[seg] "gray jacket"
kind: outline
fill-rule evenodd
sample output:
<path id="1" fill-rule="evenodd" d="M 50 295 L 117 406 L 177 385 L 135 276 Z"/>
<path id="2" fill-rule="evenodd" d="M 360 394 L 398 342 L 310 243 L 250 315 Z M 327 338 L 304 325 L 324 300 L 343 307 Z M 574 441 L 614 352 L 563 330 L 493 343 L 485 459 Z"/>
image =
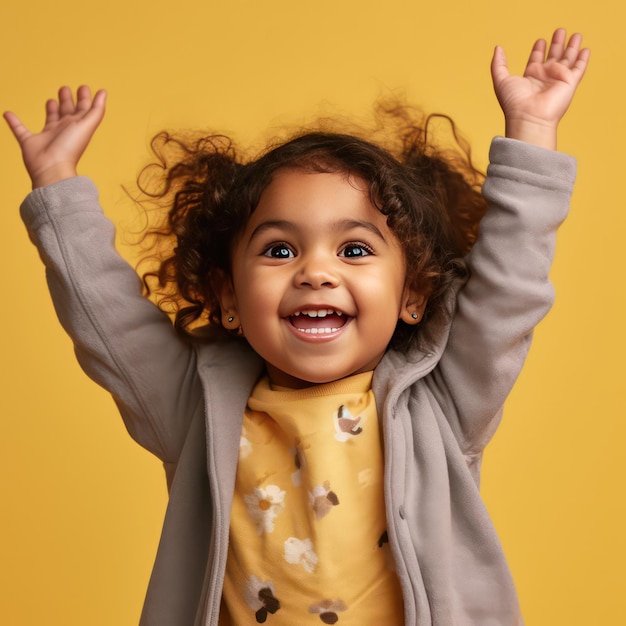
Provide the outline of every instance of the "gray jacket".
<path id="1" fill-rule="evenodd" d="M 389 351 L 375 370 L 373 386 L 384 429 L 386 506 L 389 538 L 403 591 L 406 624 L 419 626 L 518 625 L 522 623 L 514 586 L 497 536 L 477 490 L 482 452 L 499 423 L 502 406 L 520 370 L 529 347 L 532 330 L 549 309 L 554 295 L 548 276 L 554 250 L 556 229 L 566 215 L 576 167 L 572 157 L 499 137 L 492 144 L 488 174 L 483 191 L 490 205 L 478 241 L 468 258 L 472 278 L 460 289 L 452 289 L 448 300 L 454 319 L 426 354 L 417 350 L 407 355 Z M 168 318 L 141 295 L 141 284 L 134 270 L 114 251 L 114 227 L 102 214 L 93 183 L 79 176 L 32 192 L 22 205 L 22 216 L 45 264 L 49 285 L 59 318 L 74 342 L 77 356 L 87 374 L 112 393 L 132 438 L 163 460 L 171 496 L 141 621 L 142 626 L 217 625 L 228 542 L 229 520 L 244 406 L 263 364 L 245 344 L 231 340 L 192 347 L 178 339 Z"/>

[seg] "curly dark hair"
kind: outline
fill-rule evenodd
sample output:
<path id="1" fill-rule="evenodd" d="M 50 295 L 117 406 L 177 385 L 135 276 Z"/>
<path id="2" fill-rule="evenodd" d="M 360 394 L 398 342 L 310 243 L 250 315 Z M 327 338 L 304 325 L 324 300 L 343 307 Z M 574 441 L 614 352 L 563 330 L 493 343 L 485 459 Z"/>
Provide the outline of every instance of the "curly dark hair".
<path id="1" fill-rule="evenodd" d="M 428 296 L 428 304 L 421 323 L 415 326 L 399 321 L 389 346 L 405 351 L 419 340 L 426 342 L 434 330 L 447 318 L 445 295 L 453 279 L 466 275 L 463 259 L 476 241 L 478 224 L 487 207 L 480 191 L 485 175 L 474 167 L 468 145 L 458 136 L 454 122 L 444 115 L 424 116 L 404 105 L 380 106 L 378 113 L 383 122 L 376 131 L 358 134 L 328 130 L 329 120 L 319 122 L 316 127 L 301 131 L 287 140 L 274 142 L 257 158 L 244 158 L 226 135 L 212 135 L 192 138 L 161 132 L 150 144 L 158 162 L 145 167 L 138 179 L 139 190 L 159 207 L 162 223 L 148 227 L 150 258 L 158 264 L 143 273 L 145 292 L 174 317 L 175 327 L 184 338 L 194 341 L 230 332 L 222 328 L 217 288 L 224 276 L 230 276 L 231 249 L 275 174 L 286 168 L 298 168 L 311 172 L 340 173 L 357 177 L 367 183 L 372 204 L 387 216 L 387 223 L 402 245 L 407 269 L 406 283 L 417 292 Z M 454 147 L 438 148 L 430 138 L 432 124 L 443 121 L 452 133 Z M 384 136 L 382 142 L 371 139 L 376 134 Z"/>

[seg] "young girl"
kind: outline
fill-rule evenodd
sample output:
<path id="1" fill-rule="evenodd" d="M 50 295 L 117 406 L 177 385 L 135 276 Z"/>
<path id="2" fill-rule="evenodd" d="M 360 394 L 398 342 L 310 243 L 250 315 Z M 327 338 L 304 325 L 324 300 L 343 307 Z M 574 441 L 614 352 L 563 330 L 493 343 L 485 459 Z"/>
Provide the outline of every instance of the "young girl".
<path id="1" fill-rule="evenodd" d="M 171 497 L 141 622 L 145 625 L 316 624 L 521 625 L 517 599 L 499 542 L 478 492 L 481 455 L 500 419 L 500 409 L 522 366 L 534 327 L 550 307 L 553 292 L 548 278 L 557 227 L 566 215 L 575 169 L 574 159 L 556 152 L 556 129 L 586 69 L 589 52 L 580 48 L 581 37 L 556 30 L 547 53 L 545 41 L 535 43 L 523 77 L 510 76 L 502 50 L 497 47 L 492 64 L 493 85 L 505 115 L 507 138 L 494 139 L 483 195 L 488 206 L 475 246 L 467 230 L 450 222 L 481 210 L 481 199 L 455 168 L 410 140 L 400 158 L 358 138 L 332 133 L 307 133 L 245 164 L 215 137 L 205 142 L 169 171 L 167 180 L 174 199 L 169 218 L 177 247 L 158 272 L 162 284 L 176 286 L 175 298 L 184 303 L 173 328 L 168 317 L 142 296 L 141 281 L 112 248 L 113 228 L 101 213 L 93 183 L 76 175 L 76 165 L 104 114 L 105 94 L 80 87 L 75 103 L 67 87 L 47 104 L 44 130 L 32 135 L 11 112 L 4 115 L 19 143 L 34 189 L 22 206 L 23 218 L 47 268 L 48 283 L 61 321 L 74 340 L 77 356 L 86 372 L 113 394 L 131 435 L 164 462 Z"/>

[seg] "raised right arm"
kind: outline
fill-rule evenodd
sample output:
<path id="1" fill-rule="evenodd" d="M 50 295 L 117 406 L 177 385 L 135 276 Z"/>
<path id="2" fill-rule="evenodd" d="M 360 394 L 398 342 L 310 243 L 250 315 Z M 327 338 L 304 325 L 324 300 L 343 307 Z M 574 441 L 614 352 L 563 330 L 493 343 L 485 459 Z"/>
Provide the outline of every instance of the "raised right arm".
<path id="1" fill-rule="evenodd" d="M 88 179 L 76 176 L 76 164 L 104 115 L 104 92 L 98 92 L 92 101 L 88 88 L 80 87 L 75 104 L 68 88 L 61 88 L 58 102 L 48 101 L 45 127 L 38 135 L 28 131 L 14 114 L 6 112 L 5 117 L 19 143 L 34 189 L 22 205 L 22 217 L 46 267 L 47 280 L 59 319 L 73 340 L 77 356 L 85 372 L 98 383 L 111 392 L 119 406 L 130 434 L 142 445 L 166 462 L 176 462 L 187 428 L 187 421 L 202 399 L 196 374 L 194 350 L 177 337 L 168 318 L 142 296 L 141 282 L 133 269 L 119 256 L 114 247 L 114 227 L 101 211 L 95 186 Z"/>
<path id="2" fill-rule="evenodd" d="M 83 85 L 77 91 L 76 102 L 69 87 L 61 87 L 58 94 L 58 100 L 50 99 L 46 102 L 46 119 L 43 129 L 38 133 L 31 132 L 20 120 L 15 113 L 8 111 L 4 113 L 4 117 L 17 140 L 22 151 L 23 160 L 32 182 L 33 189 L 52 184 L 71 177 L 76 176 L 78 163 L 104 116 L 105 109 L 106 93 L 102 90 L 98 91 L 92 100 L 90 89 Z"/>

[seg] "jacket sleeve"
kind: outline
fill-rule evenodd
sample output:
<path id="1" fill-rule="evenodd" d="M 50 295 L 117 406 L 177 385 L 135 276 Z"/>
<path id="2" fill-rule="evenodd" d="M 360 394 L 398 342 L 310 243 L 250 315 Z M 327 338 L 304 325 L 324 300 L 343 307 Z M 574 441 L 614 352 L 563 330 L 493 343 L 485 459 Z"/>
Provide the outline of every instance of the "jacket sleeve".
<path id="1" fill-rule="evenodd" d="M 119 256 L 114 247 L 114 227 L 103 214 L 98 202 L 97 190 L 88 178 L 76 177 L 32 191 L 21 206 L 22 217 L 46 267 L 46 276 L 55 308 L 61 323 L 72 339 L 80 365 L 89 376 L 112 394 L 120 409 L 129 433 L 144 447 L 166 462 L 176 462 L 188 426 L 185 420 L 192 414 L 194 404 L 201 402 L 200 384 L 196 376 L 195 351 L 178 338 L 167 316 L 142 296 L 141 282 L 133 269 Z"/>
<path id="2" fill-rule="evenodd" d="M 489 166 L 483 192 L 489 208 L 481 223 L 478 240 L 467 259 L 470 275 L 468 282 L 460 291 L 447 345 L 433 376 L 441 401 L 448 404 L 446 413 L 464 452 L 468 454 L 479 453 L 490 439 L 499 422 L 501 408 L 520 371 L 529 348 L 533 329 L 549 310 L 553 301 L 553 289 L 548 276 L 554 253 L 557 228 L 567 215 L 576 166 L 572 157 L 510 139 L 496 138 L 492 143 Z"/>

